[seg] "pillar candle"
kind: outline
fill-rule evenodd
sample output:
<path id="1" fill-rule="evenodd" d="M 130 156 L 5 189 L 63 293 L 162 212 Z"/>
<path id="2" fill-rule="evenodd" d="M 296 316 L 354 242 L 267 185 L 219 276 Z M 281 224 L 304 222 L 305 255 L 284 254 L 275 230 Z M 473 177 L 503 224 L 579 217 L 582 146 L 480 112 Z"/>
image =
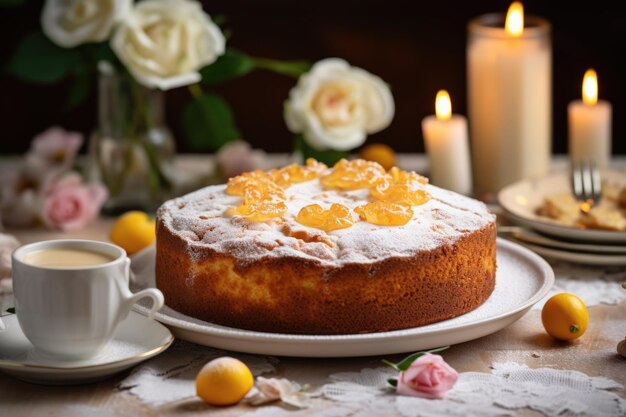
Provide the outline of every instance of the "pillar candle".
<path id="1" fill-rule="evenodd" d="M 474 180 L 474 191 L 480 196 L 496 192 L 505 185 L 523 178 L 544 175 L 549 171 L 551 148 L 551 58 L 550 25 L 545 19 L 524 15 L 521 3 L 515 2 L 511 6 L 506 17 L 498 14 L 485 15 L 471 21 L 468 28 L 469 32 L 467 54 L 468 76 L 468 107 Z"/>
<path id="2" fill-rule="evenodd" d="M 608 166 L 611 154 L 611 129 L 612 107 L 609 102 L 602 100 L 598 101 L 598 92 L 597 75 L 594 70 L 588 70 L 583 79 L 582 100 L 576 100 L 569 103 L 568 108 L 569 154 L 571 160 L 584 159 L 591 159 L 600 167 Z"/>
<path id="3" fill-rule="evenodd" d="M 422 128 L 426 150 L 428 154 L 430 182 L 434 185 L 464 194 L 470 194 L 472 190 L 472 183 L 468 137 L 467 119 L 463 116 L 452 114 L 450 97 L 445 90 L 440 90 L 436 98 L 436 115 L 427 116 L 422 122 Z"/>

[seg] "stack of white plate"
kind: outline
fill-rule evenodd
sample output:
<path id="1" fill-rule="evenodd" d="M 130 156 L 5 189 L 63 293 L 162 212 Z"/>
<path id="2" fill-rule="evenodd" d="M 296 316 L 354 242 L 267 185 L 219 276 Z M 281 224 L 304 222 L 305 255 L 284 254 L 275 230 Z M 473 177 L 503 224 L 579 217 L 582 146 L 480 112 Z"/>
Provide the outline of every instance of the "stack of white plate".
<path id="1" fill-rule="evenodd" d="M 566 172 L 540 178 L 523 180 L 510 185 L 501 190 L 498 195 L 498 201 L 507 217 L 521 227 L 515 228 L 500 228 L 501 235 L 525 246 L 545 257 L 553 259 L 592 265 L 609 266 L 626 265 L 626 231 L 612 231 L 580 228 L 566 225 L 537 214 L 537 210 L 543 203 L 545 197 L 570 192 L 569 178 Z M 626 187 L 626 174 L 614 171 L 602 172 L 602 180 L 620 187 Z"/>

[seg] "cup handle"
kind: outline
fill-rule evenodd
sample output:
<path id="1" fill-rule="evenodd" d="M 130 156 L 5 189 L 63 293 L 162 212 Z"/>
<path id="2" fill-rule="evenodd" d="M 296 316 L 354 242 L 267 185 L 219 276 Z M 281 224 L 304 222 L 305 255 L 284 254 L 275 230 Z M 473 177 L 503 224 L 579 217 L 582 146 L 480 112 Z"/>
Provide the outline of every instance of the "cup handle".
<path id="1" fill-rule="evenodd" d="M 123 317 L 125 317 L 131 309 L 133 305 L 143 298 L 148 297 L 152 299 L 152 305 L 148 314 L 149 319 L 154 319 L 154 313 L 162 308 L 164 304 L 164 297 L 161 291 L 155 288 L 150 288 L 142 290 L 136 293 L 131 293 L 126 284 L 126 285 L 122 290 L 123 298 L 125 298 L 124 307 L 122 310 Z M 125 272 L 127 279 L 127 283 L 130 276 L 130 259 L 126 257 L 125 268 Z"/>
<path id="2" fill-rule="evenodd" d="M 130 310 L 133 305 L 143 298 L 148 297 L 152 299 L 152 305 L 148 314 L 149 319 L 154 319 L 154 313 L 161 309 L 164 304 L 164 297 L 161 291 L 155 288 L 148 288 L 150 289 L 145 289 L 131 295 L 127 302 L 127 309 Z"/>

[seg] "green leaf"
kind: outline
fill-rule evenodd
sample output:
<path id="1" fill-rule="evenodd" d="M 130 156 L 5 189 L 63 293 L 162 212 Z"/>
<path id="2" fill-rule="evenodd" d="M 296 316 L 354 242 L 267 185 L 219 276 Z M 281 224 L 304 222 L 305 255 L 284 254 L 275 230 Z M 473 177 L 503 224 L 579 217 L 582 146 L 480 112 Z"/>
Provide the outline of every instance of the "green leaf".
<path id="1" fill-rule="evenodd" d="M 398 384 L 398 380 L 395 378 L 388 378 L 387 381 L 387 383 L 395 388 Z"/>
<path id="2" fill-rule="evenodd" d="M 207 83 L 217 83 L 242 76 L 252 71 L 255 67 L 253 59 L 246 55 L 238 51 L 231 49 L 227 49 L 225 53 L 218 58 L 214 63 L 203 68 L 200 72 L 202 76 L 202 82 Z"/>
<path id="3" fill-rule="evenodd" d="M 15 308 L 13 307 L 14 308 L 9 308 L 6 310 L 8 313 L 15 314 Z"/>
<path id="4" fill-rule="evenodd" d="M 414 353 L 408 356 L 398 363 L 396 365 L 396 369 L 400 371 L 404 371 L 408 369 L 413 362 L 420 357 L 426 354 L 439 352 L 445 350 L 449 348 L 449 346 L 445 346 L 447 347 L 443 347 L 435 349 L 424 351 Z"/>
<path id="5" fill-rule="evenodd" d="M 184 110 L 182 114 L 182 122 L 189 144 L 193 147 L 199 150 L 206 150 L 215 151 L 225 144 L 234 140 L 239 139 L 241 135 L 235 125 L 234 119 L 230 108 L 226 102 L 218 95 L 211 93 L 205 93 L 196 97 Z"/>
<path id="6" fill-rule="evenodd" d="M 118 61 L 117 57 L 114 52 L 111 48 L 109 42 L 104 42 L 100 44 L 96 44 L 95 43 L 96 47 L 94 55 L 96 62 L 103 61 L 101 60 L 107 61 L 114 64 Z"/>
<path id="7" fill-rule="evenodd" d="M 349 154 L 347 151 L 330 150 L 319 150 L 312 147 L 305 141 L 302 135 L 298 135 L 295 139 L 294 150 L 295 150 L 301 153 L 304 161 L 308 158 L 313 158 L 330 166 L 332 166 L 343 158 L 348 158 Z"/>
<path id="8" fill-rule="evenodd" d="M 74 72 L 74 81 L 65 105 L 64 111 L 69 112 L 82 103 L 88 95 L 92 83 L 91 73 L 86 67 L 80 66 Z"/>
<path id="9" fill-rule="evenodd" d="M 26 2 L 26 0 L 0 0 L 0 7 L 14 7 L 24 5 Z"/>
<path id="10" fill-rule="evenodd" d="M 212 18 L 213 23 L 220 27 L 224 25 L 228 22 L 228 19 L 226 15 L 221 14 L 219 15 L 213 15 Z"/>
<path id="11" fill-rule="evenodd" d="M 382 359 L 381 362 L 390 367 L 398 371 L 400 371 L 396 364 L 388 360 L 384 359 Z"/>
<path id="12" fill-rule="evenodd" d="M 306 61 L 284 61 L 261 58 L 254 58 L 254 63 L 256 67 L 261 68 L 280 74 L 297 78 L 310 70 L 311 64 Z"/>
<path id="13" fill-rule="evenodd" d="M 29 35 L 22 40 L 14 54 L 11 58 L 7 67 L 7 71 L 13 75 L 25 81 L 40 83 L 44 84 L 56 82 L 63 78 L 80 63 L 80 58 L 79 53 L 75 50 L 62 48 L 54 44 L 41 32 L 36 32 Z"/>

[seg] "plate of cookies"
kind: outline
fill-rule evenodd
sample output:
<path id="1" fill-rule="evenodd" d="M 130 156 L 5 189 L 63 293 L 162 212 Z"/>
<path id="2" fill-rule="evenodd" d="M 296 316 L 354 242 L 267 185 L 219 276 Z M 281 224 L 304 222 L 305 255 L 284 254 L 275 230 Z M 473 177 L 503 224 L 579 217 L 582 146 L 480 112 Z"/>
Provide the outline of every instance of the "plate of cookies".
<path id="1" fill-rule="evenodd" d="M 558 173 L 545 177 L 521 180 L 506 187 L 499 192 L 498 201 L 506 213 L 514 222 L 548 235 L 572 241 L 591 242 L 598 244 L 611 244 L 626 243 L 626 173 L 606 170 L 602 172 L 602 200 L 585 214 L 581 209 L 580 204 L 571 193 L 568 172 Z"/>

